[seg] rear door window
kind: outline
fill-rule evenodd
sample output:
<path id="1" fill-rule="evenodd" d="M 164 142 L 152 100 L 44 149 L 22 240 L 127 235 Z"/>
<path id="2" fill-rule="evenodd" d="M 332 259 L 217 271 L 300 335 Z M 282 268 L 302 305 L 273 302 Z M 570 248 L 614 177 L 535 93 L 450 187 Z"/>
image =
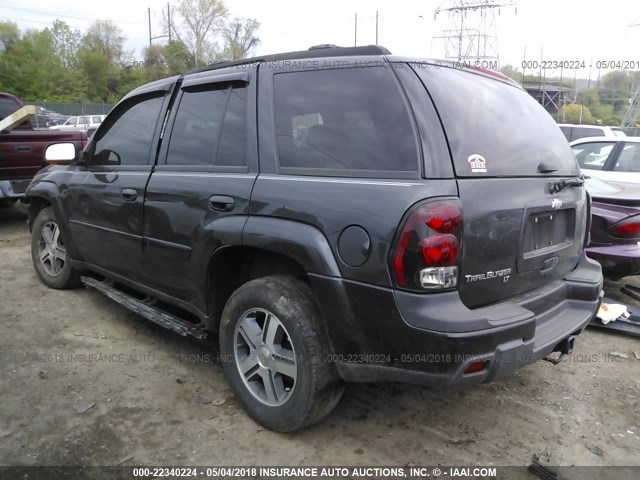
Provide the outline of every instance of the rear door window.
<path id="1" fill-rule="evenodd" d="M 419 161 L 416 136 L 407 107 L 389 68 L 373 67 L 278 73 L 274 76 L 276 126 L 279 168 L 283 173 L 287 172 L 313 175 L 418 177 L 419 173 Z"/>
<path id="2" fill-rule="evenodd" d="M 441 117 L 453 158 L 456 175 L 460 177 L 491 176 L 539 176 L 538 166 L 542 163 L 553 166 L 555 170 L 551 175 L 577 175 L 580 171 L 566 139 L 553 119 L 536 100 L 521 88 L 483 75 L 449 67 L 425 68 L 415 65 L 414 70 L 422 80 L 430 93 Z"/>
<path id="3" fill-rule="evenodd" d="M 166 164 L 204 167 L 223 166 L 246 166 L 246 112 L 247 108 L 246 89 L 214 84 L 184 91 L 179 103 L 171 134 Z"/>
<path id="4" fill-rule="evenodd" d="M 575 145 L 571 147 L 581 169 L 603 170 L 604 166 L 612 151 L 615 144 L 614 142 L 591 142 Z"/>
<path id="5" fill-rule="evenodd" d="M 626 143 L 619 155 L 613 170 L 623 172 L 633 172 L 635 173 L 640 172 L 640 143 Z"/>

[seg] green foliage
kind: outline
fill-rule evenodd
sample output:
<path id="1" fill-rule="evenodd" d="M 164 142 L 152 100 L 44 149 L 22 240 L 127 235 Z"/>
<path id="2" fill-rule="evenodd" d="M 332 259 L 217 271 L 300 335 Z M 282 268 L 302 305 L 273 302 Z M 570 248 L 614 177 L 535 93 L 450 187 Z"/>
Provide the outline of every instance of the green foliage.
<path id="1" fill-rule="evenodd" d="M 84 34 L 60 20 L 53 21 L 52 26 L 39 30 L 21 31 L 14 22 L 0 21 L 0 91 L 10 93 L 29 101 L 70 102 L 97 102 L 114 103 L 131 90 L 147 82 L 170 76 L 181 74 L 222 56 L 233 59 L 244 58 L 250 49 L 260 43 L 257 34 L 260 25 L 256 20 L 236 18 L 227 23 L 228 12 L 223 0 L 181 0 L 172 16 L 173 39 L 165 45 L 154 45 L 144 50 L 144 62 L 132 61 L 132 53 L 125 50 L 126 39 L 122 31 L 114 22 L 99 20 L 90 25 Z M 218 47 L 218 40 L 222 42 L 223 47 Z"/>
<path id="2" fill-rule="evenodd" d="M 583 105 L 579 104 L 568 104 L 561 107 L 559 113 L 558 118 L 564 123 L 580 123 L 591 124 L 594 120 L 589 108 Z"/>

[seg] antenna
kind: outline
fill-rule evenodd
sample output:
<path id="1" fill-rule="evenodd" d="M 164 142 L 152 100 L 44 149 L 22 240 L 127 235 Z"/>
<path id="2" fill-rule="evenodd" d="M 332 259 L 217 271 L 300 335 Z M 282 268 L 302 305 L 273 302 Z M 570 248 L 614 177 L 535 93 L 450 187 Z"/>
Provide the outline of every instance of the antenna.
<path id="1" fill-rule="evenodd" d="M 508 0 L 502 2 L 498 0 L 447 0 L 434 11 L 434 19 L 448 15 L 448 25 L 437 34 L 433 36 L 434 40 L 441 40 L 444 44 L 445 58 L 461 62 L 470 61 L 494 61 L 499 68 L 499 57 L 496 27 L 496 11 L 499 15 L 501 7 L 514 6 L 517 14 L 516 2 Z"/>

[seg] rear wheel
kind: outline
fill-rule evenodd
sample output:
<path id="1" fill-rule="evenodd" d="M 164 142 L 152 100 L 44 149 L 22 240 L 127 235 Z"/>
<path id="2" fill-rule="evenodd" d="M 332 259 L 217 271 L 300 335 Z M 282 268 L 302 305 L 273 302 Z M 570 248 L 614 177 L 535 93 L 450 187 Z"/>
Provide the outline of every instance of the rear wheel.
<path id="1" fill-rule="evenodd" d="M 223 312 L 220 331 L 220 346 L 224 361 L 225 374 L 234 392 L 252 418 L 269 429 L 283 432 L 297 430 L 318 421 L 332 411 L 342 395 L 343 388 L 332 365 L 326 361 L 330 349 L 322 327 L 320 315 L 314 303 L 310 288 L 303 282 L 291 277 L 271 276 L 248 282 L 233 293 Z"/>
<path id="2" fill-rule="evenodd" d="M 78 286 L 80 282 L 80 275 L 69 263 L 64 237 L 57 222 L 54 211 L 50 206 L 39 212 L 33 225 L 32 232 L 31 247 L 32 259 L 36 272 L 40 278 L 47 286 L 58 289 L 65 289 Z"/>

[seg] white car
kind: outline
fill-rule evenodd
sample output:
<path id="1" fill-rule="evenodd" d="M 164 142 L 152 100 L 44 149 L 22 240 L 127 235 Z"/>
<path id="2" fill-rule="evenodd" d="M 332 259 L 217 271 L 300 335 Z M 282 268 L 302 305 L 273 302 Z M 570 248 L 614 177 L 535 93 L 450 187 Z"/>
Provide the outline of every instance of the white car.
<path id="1" fill-rule="evenodd" d="M 69 117 L 64 124 L 50 127 L 51 130 L 82 130 L 86 131 L 90 129 L 94 130 L 101 124 L 105 117 L 105 115 L 85 115 L 83 116 L 75 116 Z"/>
<path id="2" fill-rule="evenodd" d="M 603 180 L 620 183 L 640 184 L 640 137 L 587 137 L 571 142 L 571 147 L 581 169 L 587 174 Z"/>
<path id="3" fill-rule="evenodd" d="M 569 142 L 588 137 L 627 137 L 621 127 L 616 127 L 597 125 L 573 124 L 558 124 L 558 125 Z"/>

